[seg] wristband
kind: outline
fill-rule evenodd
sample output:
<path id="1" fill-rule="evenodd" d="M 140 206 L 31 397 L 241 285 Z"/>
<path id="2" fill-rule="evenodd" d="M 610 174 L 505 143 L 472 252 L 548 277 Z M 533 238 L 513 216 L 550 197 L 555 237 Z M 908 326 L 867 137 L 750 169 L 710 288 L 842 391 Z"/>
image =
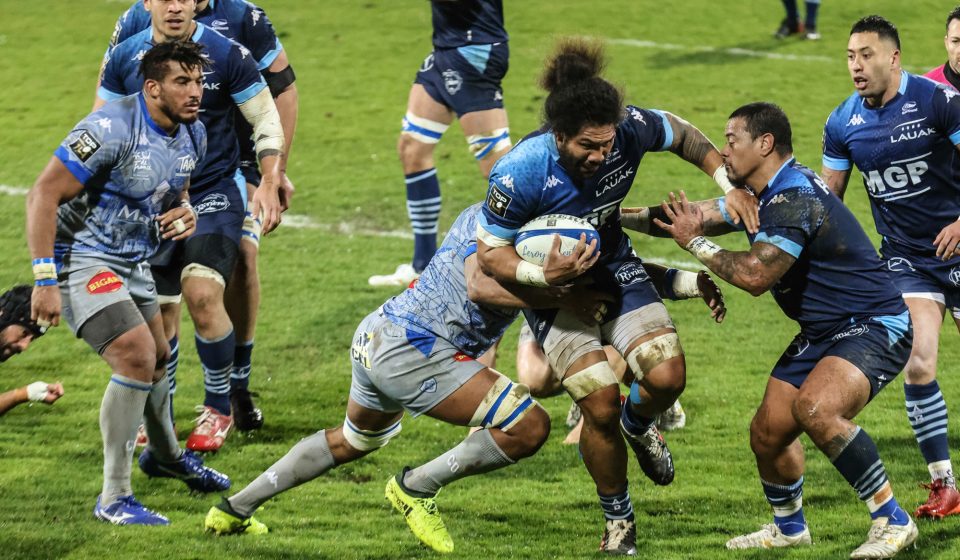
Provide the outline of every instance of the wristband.
<path id="1" fill-rule="evenodd" d="M 540 287 L 547 287 L 550 285 L 546 282 L 543 267 L 537 265 L 526 261 L 521 260 L 517 265 L 516 274 L 517 281 L 522 284 Z"/>
<path id="2" fill-rule="evenodd" d="M 42 381 L 37 381 L 26 386 L 27 396 L 30 401 L 37 402 L 43 401 L 46 397 L 48 392 L 48 384 Z"/>
<path id="3" fill-rule="evenodd" d="M 34 275 L 36 281 L 43 281 L 51 279 L 56 283 L 57 274 L 55 260 L 52 258 L 35 258 L 32 262 L 32 267 Z"/>
<path id="4" fill-rule="evenodd" d="M 720 252 L 722 248 L 714 243 L 701 236 L 697 236 L 692 239 L 686 244 L 685 249 L 698 258 L 701 262 L 705 262 Z"/>
<path id="5" fill-rule="evenodd" d="M 641 208 L 631 209 L 636 211 L 625 211 L 626 209 L 621 208 L 621 227 L 646 234 L 650 233 L 651 215 L 650 208 L 642 207 Z"/>
<path id="6" fill-rule="evenodd" d="M 735 189 L 734 185 L 728 179 L 725 165 L 720 165 L 713 174 L 713 178 L 716 183 L 723 191 L 726 194 Z"/>
<path id="7" fill-rule="evenodd" d="M 53 278 L 48 278 L 42 279 L 35 280 L 35 286 L 41 287 L 48 286 L 56 286 L 58 283 L 57 279 Z"/>
<path id="8" fill-rule="evenodd" d="M 691 271 L 678 270 L 673 278 L 672 289 L 677 299 L 687 299 L 701 297 L 702 293 L 697 282 L 699 274 Z"/>

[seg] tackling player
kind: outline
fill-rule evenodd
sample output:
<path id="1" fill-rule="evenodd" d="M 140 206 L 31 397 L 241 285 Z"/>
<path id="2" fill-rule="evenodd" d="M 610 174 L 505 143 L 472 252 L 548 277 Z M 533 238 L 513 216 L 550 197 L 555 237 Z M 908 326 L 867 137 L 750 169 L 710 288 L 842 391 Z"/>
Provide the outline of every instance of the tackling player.
<path id="1" fill-rule="evenodd" d="M 580 447 L 586 467 L 594 479 L 607 524 L 601 548 L 610 553 L 635 554 L 635 526 L 626 477 L 627 459 L 622 433 L 630 443 L 646 475 L 657 484 L 670 484 L 675 473 L 670 453 L 652 419 L 675 402 L 685 386 L 685 361 L 674 326 L 641 260 L 634 253 L 629 240 L 621 228 L 619 207 L 635 178 L 641 159 L 649 152 L 670 150 L 731 189 L 718 151 L 702 133 L 685 120 L 665 112 L 624 107 L 622 93 L 600 76 L 605 63 L 601 45 L 583 39 L 564 39 L 547 62 L 541 83 L 549 93 L 545 102 L 546 126 L 526 137 L 494 166 L 478 233 L 478 261 L 485 272 L 501 282 L 539 286 L 562 285 L 585 270 L 574 268 L 553 274 L 520 258 L 512 245 L 518 230 L 531 219 L 544 214 L 567 214 L 587 218 L 599 231 L 602 250 L 590 257 L 599 264 L 588 274 L 598 288 L 616 297 L 602 324 L 592 328 L 562 309 L 529 311 L 526 317 L 564 387 L 583 412 L 585 425 Z M 637 401 L 621 409 L 618 382 L 601 347 L 611 343 L 637 377 Z M 734 196 L 755 205 L 750 195 L 740 190 Z"/>
<path id="2" fill-rule="evenodd" d="M 940 517 L 960 513 L 960 501 L 948 448 L 947 407 L 936 377 L 939 332 L 947 309 L 960 329 L 960 221 L 960 188 L 956 180 L 960 173 L 960 99 L 956 90 L 901 70 L 900 43 L 896 26 L 880 16 L 868 16 L 853 24 L 847 48 L 848 66 L 856 91 L 829 115 L 824 132 L 822 177 L 840 198 L 846 189 L 853 164 L 860 170 L 871 204 L 877 230 L 883 238 L 880 251 L 909 308 L 915 330 L 913 349 L 906 366 L 904 387 L 907 415 L 931 477 L 929 499 L 915 510 L 918 517 Z"/>
<path id="3" fill-rule="evenodd" d="M 549 416 L 531 397 L 527 388 L 475 360 L 502 335 L 525 305 L 564 306 L 591 323 L 608 297 L 586 288 L 569 287 L 546 290 L 526 287 L 502 287 L 480 271 L 476 261 L 476 235 L 480 204 L 465 209 L 452 226 L 444 242 L 415 285 L 364 318 L 354 335 L 352 350 L 352 381 L 344 423 L 303 439 L 248 486 L 209 511 L 205 521 L 206 530 L 218 533 L 266 533 L 266 527 L 251 516 L 259 506 L 274 496 L 383 447 L 400 432 L 404 409 L 414 417 L 423 414 L 456 425 L 481 427 L 455 447 L 427 463 L 412 469 L 406 467 L 387 482 L 386 497 L 406 518 L 411 530 L 425 545 L 439 552 L 451 552 L 455 546 L 438 512 L 434 498 L 441 488 L 459 479 L 505 467 L 536 452 L 549 434 Z M 585 261 L 585 244 L 581 243 L 571 256 L 559 255 L 559 239 L 544 266 L 551 271 Z"/>
<path id="4" fill-rule="evenodd" d="M 162 239 L 183 240 L 196 230 L 196 215 L 187 198 L 191 170 L 206 154 L 206 131 L 198 120 L 205 62 L 200 47 L 188 42 L 162 44 L 144 52 L 138 70 L 144 80 L 141 92 L 107 104 L 77 124 L 52 157 L 27 197 L 27 240 L 33 259 L 35 285 L 32 297 L 32 318 L 41 326 L 58 325 L 61 314 L 78 337 L 83 338 L 109 365 L 113 372 L 101 403 L 100 418 L 104 454 L 103 487 L 93 512 L 97 519 L 116 524 L 168 525 L 169 519 L 144 507 L 133 496 L 130 478 L 132 450 L 138 424 L 144 419 L 151 442 L 139 458 L 140 467 L 148 476 L 181 478 L 193 491 L 225 491 L 230 485 L 228 477 L 203 466 L 201 458 L 179 448 L 169 415 L 169 388 L 164 366 L 169 354 L 148 259 L 157 251 Z"/>
<path id="5" fill-rule="evenodd" d="M 236 350 L 236 334 L 224 304 L 225 287 L 233 272 L 239 249 L 244 217 L 247 208 L 245 179 L 239 170 L 239 148 L 235 123 L 237 109 L 255 130 L 257 155 L 265 175 L 249 204 L 252 215 L 264 212 L 263 230 L 268 233 L 279 223 L 281 206 L 278 193 L 282 178 L 280 163 L 284 148 L 283 130 L 274 101 L 248 50 L 193 19 L 195 4 L 192 0 L 144 0 L 151 15 L 151 26 L 122 42 L 109 53 L 98 94 L 98 104 L 135 90 L 142 82 L 136 67 L 137 57 L 153 42 L 194 40 L 202 46 L 212 62 L 205 76 L 201 116 L 211 139 L 208 157 L 198 164 L 191 177 L 191 201 L 199 212 L 198 233 L 183 243 L 166 245 L 153 261 L 158 278 L 158 291 L 166 303 L 178 303 L 182 291 L 195 326 L 197 349 L 204 372 L 206 391 L 203 412 L 186 443 L 188 448 L 200 451 L 213 451 L 219 449 L 233 425 L 230 398 L 230 375 Z M 180 313 L 175 305 L 164 307 L 166 313 Z M 164 323 L 174 326 L 169 314 Z"/>
<path id="6" fill-rule="evenodd" d="M 194 19 L 244 46 L 249 50 L 275 101 L 284 133 L 284 151 L 279 162 L 283 180 L 280 192 L 282 209 L 287 210 L 294 191 L 293 186 L 286 174 L 287 164 L 294 136 L 298 112 L 298 94 L 293 69 L 268 17 L 261 8 L 244 0 L 198 0 Z M 263 425 L 263 414 L 254 404 L 248 389 L 260 290 L 257 260 L 261 230 L 260 223 L 248 210 L 244 218 L 239 257 L 225 293 L 226 308 L 234 326 L 236 345 L 230 377 L 230 397 L 232 414 L 236 427 L 242 431 L 257 429 Z M 259 169 L 252 129 L 242 115 L 236 117 L 237 136 L 240 143 L 240 170 L 246 180 L 247 200 L 251 199 L 262 178 Z M 151 18 L 143 0 L 137 0 L 117 21 L 109 49 L 151 25 Z M 179 354 L 180 305 L 171 303 L 163 306 L 165 325 L 171 348 L 171 358 L 168 367 L 172 394 L 176 391 L 175 375 Z"/>
<path id="7" fill-rule="evenodd" d="M 31 317 L 31 286 L 21 285 L 12 288 L 0 295 L 0 362 L 4 362 L 11 357 L 24 351 L 45 332 Z M 50 405 L 63 395 L 63 386 L 59 383 L 51 384 L 41 381 L 37 381 L 28 385 L 0 394 L 0 415 L 21 404 L 28 402 L 42 402 Z"/>
<path id="8" fill-rule="evenodd" d="M 726 542 L 729 549 L 770 548 L 812 544 L 802 507 L 804 460 L 799 434 L 806 433 L 863 500 L 873 521 L 866 541 L 849 555 L 853 558 L 889 558 L 915 541 L 918 532 L 915 523 L 897 503 L 877 448 L 865 430 L 851 421 L 902 369 L 910 353 L 912 331 L 908 309 L 856 218 L 813 172 L 797 163 L 792 154 L 792 134 L 788 118 L 777 105 L 753 102 L 732 112 L 725 130 L 727 141 L 722 153 L 731 180 L 748 186 L 760 200 L 760 232 L 748 235 L 752 248 L 741 252 L 725 250 L 703 237 L 734 231 L 734 224 L 727 217 L 724 198 L 691 205 L 683 194 L 657 210 L 653 222 L 721 278 L 757 297 L 769 290 L 786 315 L 800 324 L 800 331 L 774 366 L 762 401 L 751 423 L 750 434 L 764 493 L 773 509 L 774 523 Z"/>

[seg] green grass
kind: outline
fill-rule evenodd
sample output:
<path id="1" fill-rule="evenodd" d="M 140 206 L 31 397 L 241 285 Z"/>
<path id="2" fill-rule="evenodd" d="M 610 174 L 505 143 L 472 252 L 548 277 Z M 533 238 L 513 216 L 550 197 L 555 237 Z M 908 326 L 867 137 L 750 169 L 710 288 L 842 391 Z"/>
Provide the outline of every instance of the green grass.
<path id="1" fill-rule="evenodd" d="M 388 271 L 411 252 L 408 240 L 338 232 L 407 229 L 403 189 L 394 147 L 411 79 L 429 47 L 429 9 L 424 0 L 313 1 L 263 0 L 297 71 L 302 113 L 289 174 L 299 187 L 292 212 L 311 217 L 319 229 L 283 228 L 264 239 L 261 266 L 264 289 L 253 380 L 268 422 L 253 436 L 235 435 L 209 464 L 230 474 L 238 488 L 259 474 L 301 437 L 342 420 L 350 376 L 348 349 L 356 323 L 392 293 L 367 287 L 367 276 Z M 4 366 L 1 387 L 16 387 L 38 378 L 63 380 L 68 394 L 53 407 L 19 407 L 0 421 L 0 558 L 91 558 L 148 554 L 160 558 L 378 558 L 429 557 L 382 499 L 384 481 L 404 465 L 423 462 L 459 441 L 464 431 L 427 418 L 405 422 L 404 432 L 388 448 L 275 499 L 258 515 L 274 531 L 264 539 L 210 538 L 201 532 L 202 517 L 217 498 L 190 496 L 178 482 L 148 480 L 135 469 L 134 486 L 141 500 L 172 518 L 168 528 L 117 528 L 96 522 L 90 513 L 102 479 L 98 407 L 109 372 L 95 354 L 62 327 Z M 944 62 L 942 21 L 951 4 L 931 1 L 827 2 L 821 13 L 822 42 L 775 41 L 769 37 L 782 16 L 778 2 L 606 0 L 602 2 L 507 0 L 506 15 L 511 37 L 511 68 L 504 85 L 514 140 L 538 126 L 543 93 L 535 85 L 542 60 L 557 35 L 573 34 L 681 45 L 680 49 L 610 44 L 608 77 L 624 87 L 631 103 L 673 111 L 693 122 L 717 142 L 728 113 L 744 102 L 767 99 L 783 105 L 793 122 L 797 158 L 819 170 L 821 127 L 829 112 L 852 91 L 843 61 L 847 30 L 855 19 L 871 10 L 887 15 L 901 27 L 905 66 L 918 72 Z M 724 325 L 711 325 L 704 307 L 696 302 L 669 303 L 688 356 L 688 388 L 682 400 L 690 418 L 686 430 L 667 436 L 677 462 L 677 480 L 667 488 L 653 487 L 631 462 L 631 490 L 637 511 L 641 554 L 653 558 L 842 558 L 863 540 L 869 524 L 863 506 L 825 458 L 804 439 L 808 454 L 805 502 L 816 546 L 805 550 L 735 554 L 721 549 L 726 538 L 770 520 L 748 445 L 748 426 L 771 367 L 796 330 L 767 295 L 756 299 L 725 285 L 730 312 Z M 97 69 L 114 21 L 128 2 L 0 2 L 0 184 L 29 187 L 65 133 L 90 109 Z M 600 537 L 600 518 L 594 488 L 574 449 L 561 445 L 566 397 L 544 401 L 557 427 L 539 454 L 515 467 L 452 485 L 439 499 L 461 558 L 576 558 L 593 554 Z M 912 508 L 926 496 L 915 484 L 927 476 L 903 411 L 900 386 L 883 392 L 858 419 L 877 441 L 901 503 Z M 436 150 L 445 198 L 441 229 L 486 190 L 456 125 Z M 700 198 L 717 194 L 710 181 L 672 155 L 646 157 L 627 204 L 652 204 L 679 187 Z M 23 197 L 0 195 L 0 286 L 29 280 L 29 256 L 23 238 Z M 185 433 L 203 389 L 189 323 L 185 321 L 177 403 L 180 432 Z M 903 558 L 958 558 L 957 518 L 940 523 L 921 522 L 920 548 Z M 957 334 L 951 325 L 943 330 L 940 363 L 948 403 L 959 403 Z M 657 260 L 693 262 L 669 240 L 635 239 L 639 254 Z M 873 231 L 865 196 L 855 176 L 847 198 L 868 231 Z M 499 366 L 514 375 L 515 326 L 503 343 Z M 794 60 L 730 54 L 733 48 L 800 56 Z M 743 238 L 721 240 L 726 247 L 745 247 Z M 955 422 L 950 442 L 959 447 Z"/>

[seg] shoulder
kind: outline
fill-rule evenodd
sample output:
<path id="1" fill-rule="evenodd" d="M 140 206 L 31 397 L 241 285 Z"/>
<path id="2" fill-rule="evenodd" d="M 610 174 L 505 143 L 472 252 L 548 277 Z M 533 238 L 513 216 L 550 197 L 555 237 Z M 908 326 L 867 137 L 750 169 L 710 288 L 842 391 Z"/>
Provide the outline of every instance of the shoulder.
<path id="1" fill-rule="evenodd" d="M 660 110 L 642 108 L 632 105 L 627 105 L 625 109 L 625 117 L 618 125 L 618 130 L 629 129 L 635 129 L 633 130 L 652 128 L 665 127 L 669 126 L 665 112 Z"/>
<path id="2" fill-rule="evenodd" d="M 491 179 L 496 175 L 500 177 L 511 176 L 514 182 L 542 178 L 546 173 L 554 156 L 548 143 L 553 141 L 553 135 L 548 131 L 539 131 L 527 136 L 496 163 L 491 172 Z"/>
<path id="3" fill-rule="evenodd" d="M 145 54 L 151 47 L 151 30 L 147 28 L 129 37 L 121 42 L 109 52 L 108 58 L 116 64 L 128 64 L 135 63 L 139 64 Z"/>
<path id="4" fill-rule="evenodd" d="M 854 92 L 839 104 L 830 114 L 827 121 L 827 128 L 834 128 L 841 127 L 849 122 L 854 115 L 859 113 L 862 103 L 861 99 L 858 93 Z"/>

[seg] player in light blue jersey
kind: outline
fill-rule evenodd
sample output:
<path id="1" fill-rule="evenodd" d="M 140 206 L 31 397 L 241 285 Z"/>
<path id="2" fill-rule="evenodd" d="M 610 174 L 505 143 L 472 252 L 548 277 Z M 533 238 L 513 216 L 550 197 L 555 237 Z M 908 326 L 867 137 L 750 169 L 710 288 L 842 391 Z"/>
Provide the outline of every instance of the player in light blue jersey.
<path id="1" fill-rule="evenodd" d="M 653 222 L 724 280 L 756 296 L 770 291 L 781 310 L 800 325 L 800 331 L 773 368 L 761 403 L 750 425 L 750 439 L 765 496 L 773 508 L 773 524 L 727 541 L 728 549 L 776 548 L 812 544 L 802 506 L 804 461 L 799 435 L 805 432 L 864 501 L 873 521 L 866 541 L 851 553 L 850 558 L 889 558 L 916 541 L 917 526 L 897 502 L 875 442 L 852 419 L 901 371 L 910 353 L 912 334 L 909 314 L 898 290 L 855 217 L 814 173 L 796 162 L 793 157 L 791 124 L 780 108 L 768 103 L 752 103 L 736 109 L 730 116 L 725 131 L 727 142 L 722 152 L 731 179 L 751 189 L 759 199 L 760 231 L 749 235 L 750 251 L 727 251 L 703 237 L 734 231 L 722 199 L 690 204 L 683 195 L 660 207 Z"/>
<path id="2" fill-rule="evenodd" d="M 481 427 L 452 449 L 418 468 L 405 468 L 388 482 L 385 496 L 405 517 L 412 531 L 427 546 L 439 552 L 451 552 L 455 546 L 436 508 L 435 496 L 442 487 L 462 478 L 502 468 L 536 452 L 549 433 L 549 417 L 530 395 L 526 386 L 517 384 L 475 360 L 498 339 L 518 315 L 518 308 L 531 305 L 548 307 L 563 306 L 578 313 L 584 321 L 595 322 L 594 315 L 609 297 L 580 286 L 544 289 L 518 286 L 502 287 L 480 271 L 476 261 L 476 233 L 480 204 L 467 208 L 454 223 L 442 245 L 415 285 L 365 317 L 356 331 L 351 352 L 353 375 L 344 424 L 305 438 L 243 490 L 210 510 L 205 521 L 206 529 L 218 533 L 265 533 L 267 528 L 251 517 L 260 505 L 277 494 L 315 478 L 334 467 L 359 458 L 387 444 L 401 429 L 400 421 L 405 410 L 413 416 L 424 414 L 456 425 Z M 563 257 L 556 248 L 547 263 L 548 268 L 569 266 L 583 253 Z"/>
<path id="3" fill-rule="evenodd" d="M 206 132 L 198 121 L 202 92 L 202 71 L 206 63 L 200 48 L 192 43 L 169 43 L 146 51 L 138 68 L 145 80 L 141 91 L 103 106 L 78 124 L 59 147 L 29 193 L 27 203 L 27 236 L 36 280 L 32 300 L 32 316 L 39 325 L 58 325 L 61 314 L 76 334 L 101 355 L 113 371 L 101 405 L 100 418 L 104 454 L 103 487 L 93 512 L 98 519 L 115 524 L 166 525 L 167 518 L 142 506 L 133 496 L 130 479 L 133 444 L 140 419 L 145 420 L 151 443 L 139 458 L 140 468 L 150 476 L 182 478 L 193 491 L 225 491 L 230 485 L 228 477 L 204 467 L 199 457 L 180 449 L 169 415 L 169 387 L 164 367 L 170 352 L 163 332 L 149 260 L 164 239 L 183 240 L 196 230 L 196 215 L 188 200 L 189 175 L 206 154 Z"/>
<path id="4" fill-rule="evenodd" d="M 235 123 L 238 110 L 255 130 L 257 154 L 264 173 L 260 186 L 254 194 L 249 209 L 254 216 L 263 211 L 263 232 L 269 232 L 279 223 L 281 207 L 278 193 L 282 180 L 281 165 L 284 149 L 283 130 L 274 101 L 248 50 L 194 19 L 194 0 L 144 1 L 151 14 L 151 27 L 132 36 L 111 50 L 103 71 L 98 103 L 135 90 L 142 81 L 136 70 L 136 60 L 152 43 L 191 40 L 200 43 L 211 63 L 205 75 L 201 120 L 207 128 L 210 141 L 207 157 L 192 174 L 191 201 L 200 215 L 197 233 L 183 243 L 167 245 L 154 260 L 158 292 L 164 298 L 162 310 L 169 337 L 179 323 L 179 300 L 182 291 L 196 328 L 196 342 L 206 386 L 204 410 L 187 442 L 187 448 L 199 451 L 213 451 L 219 449 L 233 426 L 230 398 L 230 375 L 236 350 L 236 334 L 224 304 L 225 289 L 232 275 L 239 251 L 244 215 L 247 209 L 245 180 L 239 170 L 239 144 Z"/>
<path id="5" fill-rule="evenodd" d="M 244 0 L 198 0 L 194 19 L 242 45 L 249 50 L 275 101 L 283 129 L 285 149 L 280 164 L 283 180 L 280 190 L 282 209 L 287 210 L 295 188 L 285 173 L 293 140 L 298 112 L 298 94 L 293 69 L 270 20 L 261 8 Z M 248 389 L 257 315 L 260 298 L 260 285 L 257 265 L 261 223 L 248 211 L 244 219 L 239 258 L 227 288 L 225 304 L 234 326 L 236 345 L 230 379 L 230 396 L 232 415 L 237 428 L 243 431 L 257 429 L 263 425 L 262 411 L 254 405 Z M 261 180 L 251 126 L 241 115 L 235 124 L 240 145 L 240 169 L 246 182 L 248 201 Z M 151 26 L 151 17 L 143 0 L 137 0 L 117 21 L 108 51 L 125 40 Z M 162 305 L 171 349 L 171 359 L 168 366 L 172 394 L 176 391 L 175 375 L 179 354 L 179 304 Z"/>
<path id="6" fill-rule="evenodd" d="M 622 93 L 599 75 L 604 63 L 601 45 L 569 38 L 552 54 L 541 82 L 549 93 L 545 102 L 546 126 L 526 137 L 495 165 L 490 176 L 489 189 L 478 232 L 478 260 L 485 271 L 504 284 L 561 285 L 583 274 L 616 299 L 601 325 L 589 328 L 561 309 L 527 311 L 527 319 L 568 394 L 579 404 L 586 422 L 581 447 L 586 467 L 595 481 L 606 520 L 602 549 L 610 553 L 635 553 L 636 528 L 627 485 L 625 436 L 636 454 L 644 473 L 657 484 L 669 484 L 674 477 L 673 459 L 653 421 L 656 415 L 672 406 L 685 386 L 685 363 L 677 332 L 641 260 L 634 253 L 628 237 L 621 228 L 620 204 L 629 191 L 645 154 L 670 150 L 730 189 L 755 227 L 755 201 L 745 191 L 732 191 L 716 147 L 695 127 L 670 113 L 624 106 Z M 598 229 L 600 251 L 569 269 L 552 274 L 519 258 L 512 244 L 519 229 L 533 217 L 556 213 L 585 217 Z M 621 410 L 618 382 L 602 350 L 603 344 L 612 344 L 636 376 L 635 398 Z"/>
<path id="7" fill-rule="evenodd" d="M 876 227 L 882 238 L 880 251 L 908 305 L 916 330 L 912 354 L 906 366 L 905 392 L 907 415 L 931 477 L 929 499 L 916 510 L 916 516 L 939 518 L 960 513 L 960 492 L 957 488 L 948 448 L 947 407 L 936 377 L 939 336 L 946 309 L 960 329 L 960 187 L 960 98 L 953 88 L 901 70 L 899 34 L 893 24 L 879 16 L 868 16 L 853 24 L 847 50 L 848 68 L 856 90 L 830 114 L 824 131 L 822 176 L 833 191 L 843 197 L 854 164 L 860 170 L 871 204 Z"/>

